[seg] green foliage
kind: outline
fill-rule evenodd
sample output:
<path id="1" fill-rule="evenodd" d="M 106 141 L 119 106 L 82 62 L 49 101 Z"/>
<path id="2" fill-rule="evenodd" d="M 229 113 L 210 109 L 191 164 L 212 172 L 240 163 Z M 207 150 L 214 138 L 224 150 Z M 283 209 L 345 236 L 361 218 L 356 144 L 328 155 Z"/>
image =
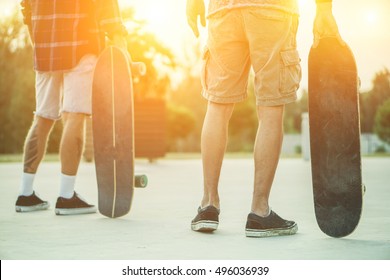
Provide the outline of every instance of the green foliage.
<path id="1" fill-rule="evenodd" d="M 257 131 L 258 124 L 256 108 L 255 100 L 253 92 L 253 86 L 251 86 L 249 90 L 248 98 L 244 101 L 236 104 L 229 125 L 229 140 L 228 144 L 227 151 L 232 152 L 236 152 L 243 151 L 248 152 L 253 150 L 253 146 Z"/>
<path id="2" fill-rule="evenodd" d="M 168 138 L 168 144 L 171 150 L 175 150 L 177 145 L 177 141 L 188 137 L 193 130 L 196 122 L 194 113 L 186 107 L 182 106 L 174 105 L 171 103 L 167 108 L 167 116 Z"/>
<path id="3" fill-rule="evenodd" d="M 15 11 L 14 13 L 7 21 L 3 19 L 0 22 L 0 116 L 0 153 L 13 153 L 22 151 L 25 137 L 30 126 L 35 105 L 34 76 L 32 69 L 32 51 L 27 38 L 23 24 L 21 22 L 19 14 Z"/>
<path id="4" fill-rule="evenodd" d="M 378 109 L 386 100 L 390 98 L 390 73 L 388 69 L 385 69 L 376 73 L 376 74 L 373 80 L 373 86 L 371 90 L 367 92 L 360 95 L 360 101 L 361 123 L 361 129 L 363 133 L 370 133 L 374 132 L 375 120 L 375 116 Z"/>
<path id="5" fill-rule="evenodd" d="M 375 121 L 375 125 L 374 130 L 380 139 L 389 144 L 390 144 L 390 99 L 389 99 L 381 105 L 378 110 L 376 114 Z"/>
<path id="6" fill-rule="evenodd" d="M 379 154 L 383 154 L 386 153 L 386 148 L 382 145 L 378 146 L 375 150 L 375 153 Z"/>
<path id="7" fill-rule="evenodd" d="M 170 92 L 169 98 L 169 102 L 173 104 L 179 104 L 183 107 L 188 109 L 193 115 L 195 123 L 194 122 L 194 127 L 190 134 L 186 137 L 185 141 L 181 139 L 181 151 L 190 152 L 200 152 L 200 140 L 203 121 L 207 106 L 207 102 L 201 95 L 201 89 L 200 77 L 195 75 L 191 75 L 192 71 L 195 72 L 190 65 L 180 65 L 180 70 L 185 72 L 185 77 L 177 87 Z M 174 151 L 175 145 L 170 146 L 171 151 Z M 198 71 L 195 73 L 198 74 Z"/>
<path id="8" fill-rule="evenodd" d="M 288 104 L 285 106 L 284 121 L 284 132 L 287 133 L 292 134 L 296 134 L 301 132 L 302 117 L 302 113 L 307 112 L 308 112 L 308 92 L 305 90 L 302 95 L 300 99 L 293 103 Z"/>

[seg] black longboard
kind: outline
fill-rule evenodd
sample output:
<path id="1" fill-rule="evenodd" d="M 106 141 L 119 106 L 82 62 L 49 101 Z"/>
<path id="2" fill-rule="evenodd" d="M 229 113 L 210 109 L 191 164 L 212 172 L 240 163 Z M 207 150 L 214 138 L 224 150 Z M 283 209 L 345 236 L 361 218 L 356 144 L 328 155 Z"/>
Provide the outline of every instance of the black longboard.
<path id="1" fill-rule="evenodd" d="M 145 175 L 135 176 L 134 171 L 134 133 L 133 90 L 131 69 L 129 66 L 129 59 L 123 51 L 115 47 L 108 47 L 103 51 L 99 57 L 95 68 L 93 80 L 92 115 L 92 119 L 95 163 L 98 189 L 98 204 L 100 213 L 107 217 L 116 218 L 127 214 L 130 210 L 133 197 L 133 191 L 134 187 L 145 187 L 147 183 L 147 179 Z"/>
<path id="2" fill-rule="evenodd" d="M 326 234 L 332 237 L 343 237 L 352 233 L 358 225 L 361 216 L 363 187 L 362 180 L 360 146 L 360 131 L 358 85 L 359 83 L 356 64 L 353 54 L 347 45 L 343 46 L 334 38 L 325 38 L 320 40 L 318 47 L 310 49 L 309 60 L 309 113 L 310 135 L 311 161 L 315 211 L 317 222 L 321 230 Z"/>

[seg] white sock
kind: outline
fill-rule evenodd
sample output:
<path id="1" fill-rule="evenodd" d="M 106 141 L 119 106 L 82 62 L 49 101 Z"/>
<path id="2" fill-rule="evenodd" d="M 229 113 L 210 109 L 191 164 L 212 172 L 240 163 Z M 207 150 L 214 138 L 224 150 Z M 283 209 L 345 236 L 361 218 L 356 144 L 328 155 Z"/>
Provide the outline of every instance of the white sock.
<path id="1" fill-rule="evenodd" d="M 25 173 L 22 174 L 22 179 L 20 187 L 20 195 L 25 196 L 29 196 L 33 194 L 33 183 L 35 178 L 35 174 Z"/>
<path id="2" fill-rule="evenodd" d="M 60 191 L 59 196 L 64 198 L 69 199 L 74 196 L 74 190 L 76 178 L 76 176 L 70 176 L 63 174 L 61 174 L 60 185 Z"/>

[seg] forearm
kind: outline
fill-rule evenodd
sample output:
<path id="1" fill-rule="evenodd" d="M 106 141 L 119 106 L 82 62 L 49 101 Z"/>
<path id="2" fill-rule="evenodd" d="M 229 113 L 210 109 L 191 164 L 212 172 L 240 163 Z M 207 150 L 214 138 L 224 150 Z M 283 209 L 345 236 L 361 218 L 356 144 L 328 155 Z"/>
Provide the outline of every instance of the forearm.
<path id="1" fill-rule="evenodd" d="M 32 16 L 31 8 L 31 4 L 29 0 L 24 0 L 20 2 L 20 6 L 23 17 L 23 20 L 24 24 L 28 26 L 28 29 L 29 35 L 32 45 L 34 44 L 32 30 L 32 20 L 31 16 Z"/>
<path id="2" fill-rule="evenodd" d="M 26 0 L 24 0 L 20 2 L 20 8 L 23 16 L 23 20 L 24 24 L 29 25 L 31 25 L 31 5 L 30 1 Z"/>
<path id="3" fill-rule="evenodd" d="M 333 1 L 331 0 L 316 0 L 316 17 L 321 18 L 327 18 L 327 21 L 332 18 L 333 21 Z"/>
<path id="4" fill-rule="evenodd" d="M 332 10 L 332 0 L 315 0 L 317 5 L 317 12 L 327 10 L 325 11 L 329 11 L 329 8 L 331 12 Z"/>
<path id="5" fill-rule="evenodd" d="M 336 21 L 333 15 L 332 6 L 332 0 L 316 0 L 317 7 L 316 11 L 316 15 L 313 28 L 314 40 L 313 47 L 316 47 L 318 45 L 321 38 L 332 37 L 337 38 L 341 45 L 345 44 L 340 35 Z"/>
<path id="6" fill-rule="evenodd" d="M 115 37 L 120 36 L 125 37 L 127 34 L 127 30 L 124 25 L 122 21 L 117 0 L 100 0 L 95 2 L 96 4 L 95 10 L 97 14 L 96 15 L 100 28 L 112 41 Z"/>

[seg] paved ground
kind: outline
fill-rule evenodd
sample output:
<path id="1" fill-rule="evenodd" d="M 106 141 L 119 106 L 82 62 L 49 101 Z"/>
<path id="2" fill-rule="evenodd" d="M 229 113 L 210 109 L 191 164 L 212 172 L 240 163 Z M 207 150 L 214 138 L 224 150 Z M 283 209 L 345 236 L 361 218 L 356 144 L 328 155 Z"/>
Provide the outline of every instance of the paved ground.
<path id="1" fill-rule="evenodd" d="M 202 234 L 190 231 L 190 221 L 193 217 L 201 197 L 201 163 L 199 159 L 179 160 L 163 160 L 150 164 L 145 161 L 138 161 L 136 171 L 148 174 L 150 183 L 147 189 L 137 189 L 130 214 L 120 219 L 108 219 L 99 214 L 65 217 L 55 216 L 53 207 L 45 212 L 21 214 L 14 211 L 14 204 L 18 191 L 21 163 L 0 164 L 0 259 L 110 259 L 114 260 L 129 259 L 148 260 L 229 259 L 307 260 L 342 259 L 390 259 L 390 158 L 364 158 L 363 163 L 363 175 L 367 190 L 365 197 L 364 212 L 359 226 L 353 234 L 346 238 L 338 239 L 329 238 L 318 229 L 314 215 L 310 174 L 310 163 L 299 159 L 285 159 L 281 160 L 272 194 L 272 207 L 283 217 L 296 220 L 299 226 L 299 232 L 296 236 L 261 239 L 245 238 L 244 227 L 249 208 L 252 189 L 253 168 L 251 159 L 226 159 L 223 169 L 221 183 L 222 210 L 219 230 L 213 234 Z M 58 163 L 43 163 L 36 179 L 36 191 L 54 205 L 57 198 L 60 167 Z M 93 164 L 82 163 L 76 189 L 84 197 L 91 202 L 96 203 L 97 197 L 95 173 Z"/>

